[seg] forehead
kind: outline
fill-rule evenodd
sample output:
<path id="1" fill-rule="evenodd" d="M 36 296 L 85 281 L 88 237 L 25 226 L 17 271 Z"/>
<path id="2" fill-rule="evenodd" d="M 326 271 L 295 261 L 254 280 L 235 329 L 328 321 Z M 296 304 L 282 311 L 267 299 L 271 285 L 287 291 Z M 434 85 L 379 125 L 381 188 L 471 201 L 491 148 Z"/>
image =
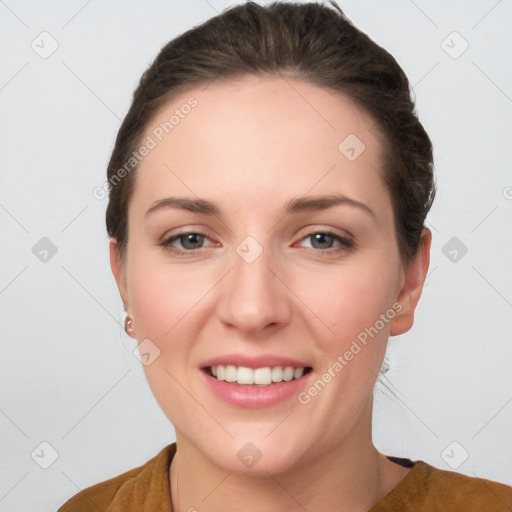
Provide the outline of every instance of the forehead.
<path id="1" fill-rule="evenodd" d="M 259 204 L 263 196 L 268 204 L 285 202 L 290 196 L 340 192 L 385 210 L 391 207 L 381 177 L 381 144 L 374 119 L 341 93 L 290 78 L 245 77 L 241 80 L 226 82 L 215 81 L 209 85 L 189 89 L 175 98 L 158 111 L 146 129 L 143 140 L 151 148 L 139 164 L 133 198 L 134 208 L 147 208 L 154 200 L 173 195 L 197 196 L 220 202 L 239 202 L 239 206 Z"/>

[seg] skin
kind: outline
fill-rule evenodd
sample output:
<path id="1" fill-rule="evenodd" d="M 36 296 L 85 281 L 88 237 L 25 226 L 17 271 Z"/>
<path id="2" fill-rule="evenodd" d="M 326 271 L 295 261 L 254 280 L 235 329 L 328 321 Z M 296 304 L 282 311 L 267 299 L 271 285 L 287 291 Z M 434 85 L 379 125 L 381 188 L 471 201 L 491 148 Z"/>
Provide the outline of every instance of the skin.
<path id="1" fill-rule="evenodd" d="M 411 328 L 429 264 L 431 232 L 424 228 L 417 256 L 406 268 L 401 262 L 395 235 L 391 199 L 380 176 L 382 143 L 372 118 L 343 95 L 293 79 L 248 76 L 236 82 L 218 82 L 185 92 L 161 109 L 148 127 L 146 136 L 193 95 L 199 104 L 145 157 L 136 173 L 136 186 L 129 207 L 129 240 L 125 259 L 121 260 L 115 238 L 110 243 L 111 266 L 126 309 L 133 317 L 134 338 L 139 342 L 148 338 L 160 349 L 160 355 L 144 369 L 154 396 L 175 427 L 178 450 L 170 469 L 171 492 L 174 510 L 300 511 L 309 510 L 367 511 L 403 479 L 409 470 L 389 461 L 372 443 L 372 390 L 382 364 L 389 336 L 405 333 Z M 199 367 L 208 358 L 232 352 L 248 354 L 273 353 L 311 362 L 315 380 L 343 354 L 362 331 L 398 302 L 402 310 L 305 406 L 295 397 L 268 408 L 242 409 L 219 401 L 204 384 Z M 281 209 L 291 198 L 340 193 L 366 204 L 375 214 L 344 204 L 321 210 L 282 215 Z M 144 215 L 154 201 L 170 196 L 202 198 L 215 202 L 223 212 L 218 217 L 171 208 Z M 183 257 L 158 244 L 160 238 L 206 230 L 208 238 L 187 246 L 182 237 L 170 246 L 191 253 Z M 349 134 L 355 134 L 367 147 L 355 161 L 349 161 L 337 148 Z M 250 234 L 264 251 L 250 264 L 236 253 L 237 246 Z M 350 234 L 357 246 L 349 250 L 333 239 L 316 242 L 310 235 L 330 228 L 343 237 Z M 254 467 L 246 468 L 236 454 L 249 441 L 263 454 Z"/>

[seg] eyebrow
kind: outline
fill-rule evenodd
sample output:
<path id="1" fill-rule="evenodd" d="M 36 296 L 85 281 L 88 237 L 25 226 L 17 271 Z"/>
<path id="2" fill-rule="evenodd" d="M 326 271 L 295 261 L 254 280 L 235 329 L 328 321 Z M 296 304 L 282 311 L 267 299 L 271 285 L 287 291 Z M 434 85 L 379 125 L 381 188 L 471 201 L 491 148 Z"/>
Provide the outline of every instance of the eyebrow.
<path id="1" fill-rule="evenodd" d="M 376 220 L 376 214 L 366 204 L 343 195 L 339 194 L 337 195 L 307 196 L 291 199 L 287 204 L 283 210 L 283 215 L 307 211 L 312 211 L 325 210 L 337 205 L 346 205 L 358 208 L 369 214 Z M 169 197 L 155 201 L 147 211 L 145 217 L 159 210 L 174 208 L 201 214 L 220 216 L 221 212 L 220 208 L 214 203 L 205 199 L 181 197 Z"/>

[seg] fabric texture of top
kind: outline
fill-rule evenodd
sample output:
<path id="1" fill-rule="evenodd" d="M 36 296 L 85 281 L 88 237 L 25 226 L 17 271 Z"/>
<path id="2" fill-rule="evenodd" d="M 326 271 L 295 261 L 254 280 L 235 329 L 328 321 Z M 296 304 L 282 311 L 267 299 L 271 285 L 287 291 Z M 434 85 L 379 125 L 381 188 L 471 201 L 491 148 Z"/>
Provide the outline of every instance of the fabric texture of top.
<path id="1" fill-rule="evenodd" d="M 512 512 L 512 487 L 504 484 L 481 478 L 467 476 L 456 472 L 438 469 L 421 460 L 414 462 L 408 459 L 388 456 L 388 459 L 403 466 L 412 468 L 406 476 L 379 502 L 367 512 Z M 172 443 L 164 448 L 154 457 L 143 465 L 110 479 L 87 488 L 75 495 L 59 508 L 57 512 L 173 512 L 170 495 L 169 467 L 176 450 L 176 443 Z"/>

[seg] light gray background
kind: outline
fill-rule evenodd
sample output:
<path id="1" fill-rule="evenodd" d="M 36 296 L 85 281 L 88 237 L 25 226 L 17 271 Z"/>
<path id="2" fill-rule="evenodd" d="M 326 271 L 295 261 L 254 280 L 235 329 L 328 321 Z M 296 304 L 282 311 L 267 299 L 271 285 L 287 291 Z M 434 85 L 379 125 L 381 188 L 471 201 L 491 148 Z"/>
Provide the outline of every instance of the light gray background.
<path id="1" fill-rule="evenodd" d="M 172 1 L 22 1 L 0 0 L 1 70 L 0 80 L 1 236 L 0 308 L 2 337 L 0 419 L 2 433 L 0 511 L 52 511 L 81 489 L 144 463 L 174 439 L 174 431 L 149 391 L 142 368 L 132 352 L 137 344 L 123 332 L 123 308 L 109 265 L 104 219 L 106 200 L 95 200 L 91 191 L 104 183 L 106 166 L 117 130 L 141 74 L 165 42 L 237 2 L 208 0 Z M 386 2 L 349 0 L 338 2 L 355 24 L 396 56 L 414 87 L 419 114 L 434 143 L 438 194 L 427 222 L 433 232 L 431 266 L 412 331 L 390 340 L 386 387 L 378 386 L 375 400 L 374 441 L 383 453 L 423 460 L 435 466 L 512 485 L 512 342 L 512 234 L 511 225 L 512 195 L 512 126 L 512 0 L 451 1 L 395 0 Z M 46 263 L 39 260 L 31 249 L 44 236 L 59 249 Z M 45 60 L 32 47 L 50 49 L 51 41 L 45 30 L 59 43 L 56 51 Z M 39 466 L 51 463 L 54 449 L 59 456 L 46 470 Z M 461 243 L 468 249 L 462 257 Z"/>

